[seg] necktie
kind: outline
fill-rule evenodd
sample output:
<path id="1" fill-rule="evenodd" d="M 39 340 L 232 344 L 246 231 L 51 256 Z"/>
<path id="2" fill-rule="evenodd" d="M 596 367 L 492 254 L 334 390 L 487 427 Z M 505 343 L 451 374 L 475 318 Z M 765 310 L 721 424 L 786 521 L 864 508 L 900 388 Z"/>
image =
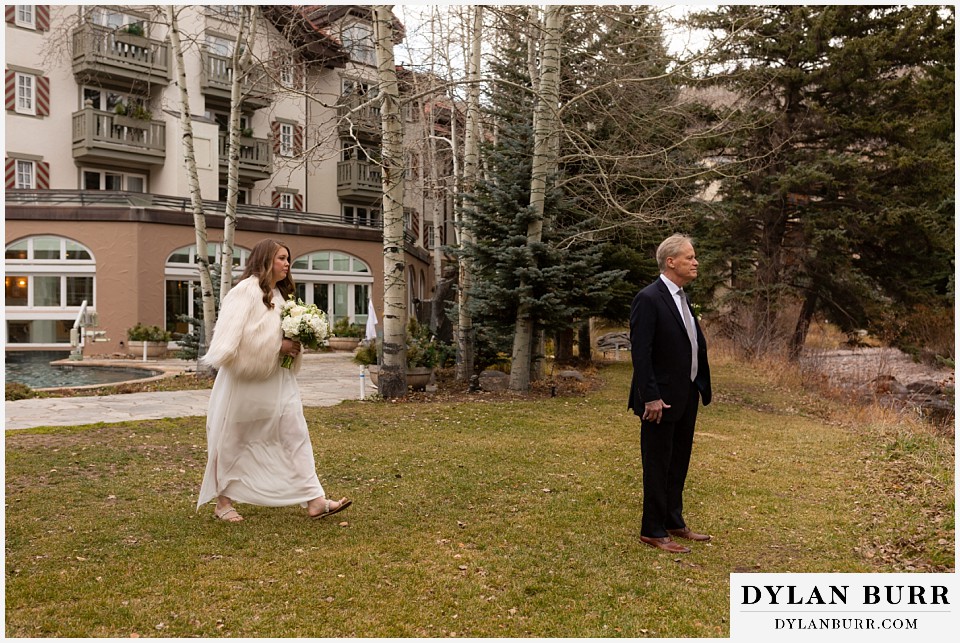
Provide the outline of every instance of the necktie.
<path id="1" fill-rule="evenodd" d="M 678 292 L 681 302 L 681 312 L 684 325 L 691 345 L 692 355 L 690 376 L 691 382 L 695 379 L 698 369 L 698 362 L 697 357 L 698 349 L 698 345 L 695 327 L 692 318 L 686 296 L 682 288 Z"/>

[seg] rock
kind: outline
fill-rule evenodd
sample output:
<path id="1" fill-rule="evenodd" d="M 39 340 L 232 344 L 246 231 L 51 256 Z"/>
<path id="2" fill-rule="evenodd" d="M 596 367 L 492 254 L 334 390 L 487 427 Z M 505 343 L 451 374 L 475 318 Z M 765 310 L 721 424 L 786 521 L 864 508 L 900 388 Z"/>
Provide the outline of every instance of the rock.
<path id="1" fill-rule="evenodd" d="M 563 379 L 573 379 L 581 382 L 585 381 L 584 376 L 579 371 L 575 370 L 564 370 L 559 373 L 559 377 Z"/>
<path id="2" fill-rule="evenodd" d="M 625 332 L 617 332 L 615 333 L 608 333 L 601 336 L 597 339 L 597 348 L 601 351 L 613 351 L 618 349 L 626 350 L 630 350 L 631 346 L 629 334 Z"/>
<path id="3" fill-rule="evenodd" d="M 912 393 L 927 394 L 939 394 L 942 390 L 940 384 L 931 380 L 918 380 L 908 384 L 906 388 Z"/>
<path id="4" fill-rule="evenodd" d="M 877 393 L 888 393 L 896 395 L 908 393 L 908 388 L 901 383 L 893 375 L 881 375 L 873 380 L 872 383 Z"/>
<path id="5" fill-rule="evenodd" d="M 500 371 L 488 370 L 480 374 L 479 379 L 480 389 L 489 392 L 503 391 L 508 388 L 509 380 L 509 375 Z"/>

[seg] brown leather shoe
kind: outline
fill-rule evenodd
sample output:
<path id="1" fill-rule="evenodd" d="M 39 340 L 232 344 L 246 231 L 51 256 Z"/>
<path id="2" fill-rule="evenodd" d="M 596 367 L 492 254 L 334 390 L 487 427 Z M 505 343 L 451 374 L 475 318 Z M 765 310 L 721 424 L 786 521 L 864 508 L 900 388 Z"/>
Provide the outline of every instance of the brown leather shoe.
<path id="1" fill-rule="evenodd" d="M 681 538 L 701 542 L 705 542 L 711 540 L 712 536 L 694 532 L 687 527 L 680 529 L 669 529 L 667 530 L 670 535 L 677 538 Z"/>
<path id="2" fill-rule="evenodd" d="M 673 553 L 689 553 L 691 550 L 687 547 L 675 542 L 669 537 L 652 538 L 640 535 L 640 540 L 647 545 Z"/>

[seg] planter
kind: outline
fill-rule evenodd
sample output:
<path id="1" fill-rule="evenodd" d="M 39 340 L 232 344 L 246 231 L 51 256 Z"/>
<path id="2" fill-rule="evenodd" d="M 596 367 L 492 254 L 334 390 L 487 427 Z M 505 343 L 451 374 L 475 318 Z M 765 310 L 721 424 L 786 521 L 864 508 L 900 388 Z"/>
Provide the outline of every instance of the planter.
<path id="1" fill-rule="evenodd" d="M 128 353 L 137 357 L 142 357 L 144 353 L 144 344 L 146 344 L 146 357 L 160 358 L 166 356 L 168 343 L 164 341 L 145 341 L 129 340 L 128 345 Z"/>
<path id="2" fill-rule="evenodd" d="M 137 47 L 145 49 L 149 48 L 151 43 L 149 39 L 143 35 L 121 31 L 115 33 L 115 40 L 118 42 L 128 44 Z"/>
<path id="3" fill-rule="evenodd" d="M 360 338 L 346 337 L 338 337 L 332 336 L 327 338 L 327 344 L 331 350 L 338 351 L 355 351 L 360 342 Z"/>
<path id="4" fill-rule="evenodd" d="M 125 127 L 136 129 L 147 129 L 150 125 L 150 121 L 126 115 L 115 115 L 113 120 L 115 125 Z"/>
<path id="5" fill-rule="evenodd" d="M 425 390 L 425 388 L 430 381 L 434 371 L 433 367 L 409 367 L 406 372 L 406 376 L 407 386 L 417 391 Z M 374 385 L 378 386 L 378 378 L 380 366 L 376 365 L 367 366 L 371 381 Z"/>

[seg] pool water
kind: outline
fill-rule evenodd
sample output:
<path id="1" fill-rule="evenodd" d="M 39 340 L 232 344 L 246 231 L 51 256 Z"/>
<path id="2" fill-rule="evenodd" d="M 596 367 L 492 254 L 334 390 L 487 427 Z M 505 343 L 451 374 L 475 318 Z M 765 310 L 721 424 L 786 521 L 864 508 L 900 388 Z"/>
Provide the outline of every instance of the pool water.
<path id="1" fill-rule="evenodd" d="M 67 387 L 106 384 L 145 378 L 159 374 L 159 371 L 141 368 L 85 366 L 53 366 L 49 362 L 69 358 L 69 352 L 57 351 L 6 351 L 5 356 L 5 383 L 19 382 L 33 388 Z"/>

